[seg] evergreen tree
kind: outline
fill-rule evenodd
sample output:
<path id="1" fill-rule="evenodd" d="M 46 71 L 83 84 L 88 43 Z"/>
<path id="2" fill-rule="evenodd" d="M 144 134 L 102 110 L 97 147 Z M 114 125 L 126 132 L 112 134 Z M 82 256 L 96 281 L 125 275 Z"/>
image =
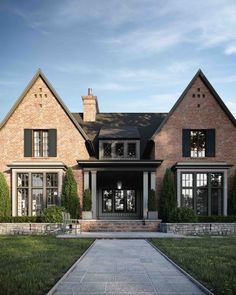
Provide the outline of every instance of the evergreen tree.
<path id="1" fill-rule="evenodd" d="M 230 197 L 229 208 L 229 213 L 233 215 L 236 215 L 236 169 L 233 177 L 233 179 L 232 188 Z"/>
<path id="2" fill-rule="evenodd" d="M 83 203 L 83 210 L 86 211 L 91 211 L 92 205 L 91 193 L 90 189 L 86 189 L 84 192 Z"/>
<path id="3" fill-rule="evenodd" d="M 177 204 L 176 197 L 175 185 L 173 179 L 172 172 L 171 174 L 171 169 L 167 168 L 165 173 L 162 185 L 160 199 L 160 216 L 163 221 L 168 222 L 170 218 L 172 211 L 176 208 Z"/>
<path id="4" fill-rule="evenodd" d="M 0 173 L 0 217 L 10 216 L 11 214 L 11 208 L 9 194 L 9 190 L 7 182 L 3 173 L 1 171 Z"/>
<path id="5" fill-rule="evenodd" d="M 76 219 L 80 218 L 80 201 L 79 197 L 77 193 L 77 184 L 74 178 L 73 172 L 71 168 L 66 169 L 66 173 L 63 185 L 62 192 L 62 206 L 64 206 L 66 210 L 70 213 L 72 219 Z"/>

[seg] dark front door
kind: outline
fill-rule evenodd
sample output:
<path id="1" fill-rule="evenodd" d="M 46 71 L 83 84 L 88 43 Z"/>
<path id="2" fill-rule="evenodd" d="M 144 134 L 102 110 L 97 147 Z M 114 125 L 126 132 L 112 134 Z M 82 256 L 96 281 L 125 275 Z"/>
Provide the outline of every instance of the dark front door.
<path id="1" fill-rule="evenodd" d="M 111 213 L 109 214 L 116 213 L 136 213 L 137 210 L 136 205 L 137 201 L 136 200 L 136 192 L 135 190 L 123 189 L 125 190 L 119 189 L 121 190 L 115 189 L 104 189 L 102 192 L 102 213 Z"/>

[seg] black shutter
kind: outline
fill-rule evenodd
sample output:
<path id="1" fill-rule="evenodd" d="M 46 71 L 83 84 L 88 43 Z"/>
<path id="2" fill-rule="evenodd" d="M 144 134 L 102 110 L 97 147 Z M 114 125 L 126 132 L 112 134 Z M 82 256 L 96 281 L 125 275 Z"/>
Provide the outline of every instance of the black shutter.
<path id="1" fill-rule="evenodd" d="M 183 129 L 182 132 L 182 143 L 183 157 L 190 157 L 190 129 Z"/>
<path id="2" fill-rule="evenodd" d="M 24 129 L 24 157 L 32 157 L 32 129 Z"/>
<path id="3" fill-rule="evenodd" d="M 57 155 L 57 129 L 49 129 L 48 132 L 48 145 L 49 153 L 49 157 L 56 157 Z"/>
<path id="4" fill-rule="evenodd" d="M 206 132 L 206 157 L 215 157 L 215 129 L 207 129 Z"/>

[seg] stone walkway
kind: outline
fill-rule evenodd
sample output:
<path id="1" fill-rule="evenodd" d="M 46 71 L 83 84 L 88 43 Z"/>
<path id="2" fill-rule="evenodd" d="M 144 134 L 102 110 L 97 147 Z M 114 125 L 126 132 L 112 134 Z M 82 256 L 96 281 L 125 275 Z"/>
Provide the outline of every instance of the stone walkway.
<path id="1" fill-rule="evenodd" d="M 188 295 L 195 294 L 205 294 L 179 270 L 157 251 L 145 240 L 129 240 L 96 240 L 94 244 L 83 258 L 77 263 L 72 271 L 61 280 L 54 290 L 53 289 L 47 294 L 64 295 L 87 295 L 118 294 L 129 295 L 133 294 L 154 295 L 160 294 L 171 295 L 184 294 Z"/>

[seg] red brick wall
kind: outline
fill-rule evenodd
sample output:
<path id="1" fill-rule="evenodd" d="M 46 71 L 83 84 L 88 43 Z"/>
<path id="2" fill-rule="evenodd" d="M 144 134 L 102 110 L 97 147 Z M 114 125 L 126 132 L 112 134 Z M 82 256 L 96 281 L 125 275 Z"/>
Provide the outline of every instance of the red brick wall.
<path id="1" fill-rule="evenodd" d="M 39 77 L 31 88 L 26 94 L 22 101 L 7 122 L 0 131 L 0 171 L 4 171 L 10 186 L 10 174 L 6 172 L 9 171 L 8 164 L 12 163 L 12 161 L 61 161 L 68 166 L 73 168 L 75 172 L 75 176 L 78 183 L 78 191 L 80 196 L 82 196 L 83 185 L 82 176 L 82 171 L 77 168 L 77 159 L 89 159 L 89 155 L 86 148 L 84 139 L 78 130 L 65 112 L 43 80 Z M 24 157 L 24 128 L 35 129 L 44 129 L 57 128 L 57 157 L 42 158 Z"/>
<path id="2" fill-rule="evenodd" d="M 229 164 L 236 165 L 236 129 L 203 82 L 200 78 L 197 78 L 193 85 L 186 94 L 184 98 L 162 129 L 155 137 L 155 159 L 165 159 L 157 171 L 157 177 L 158 193 L 160 188 L 166 168 L 172 167 L 177 161 L 225 161 Z M 207 157 L 200 159 L 182 157 L 182 129 L 209 129 L 214 127 L 216 131 L 216 153 L 215 157 Z M 232 176 L 235 166 L 228 171 L 229 178 Z M 195 97 L 191 96 L 195 93 Z M 197 107 L 199 103 L 201 107 Z M 200 93 L 198 90 L 200 87 Z"/>

